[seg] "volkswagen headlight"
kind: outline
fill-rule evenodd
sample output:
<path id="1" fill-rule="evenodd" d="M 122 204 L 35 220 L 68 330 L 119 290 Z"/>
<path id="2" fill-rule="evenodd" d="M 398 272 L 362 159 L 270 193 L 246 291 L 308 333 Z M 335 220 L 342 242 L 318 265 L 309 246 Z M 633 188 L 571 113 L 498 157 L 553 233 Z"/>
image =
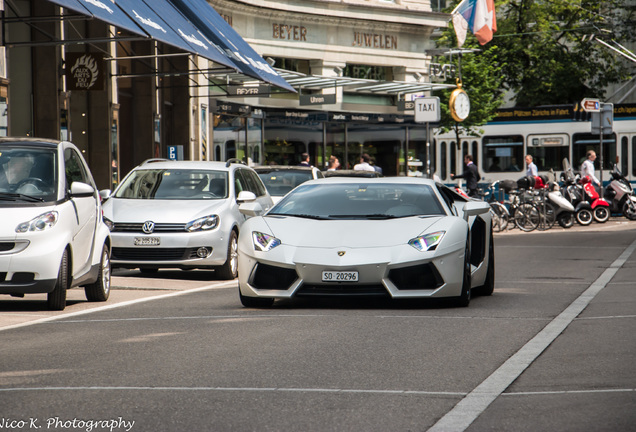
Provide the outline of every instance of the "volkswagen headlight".
<path id="1" fill-rule="evenodd" d="M 413 247 L 420 251 L 429 251 L 434 250 L 441 241 L 445 234 L 445 231 L 441 231 L 432 233 L 419 236 L 413 239 L 409 240 L 408 244 Z"/>
<path id="2" fill-rule="evenodd" d="M 255 250 L 260 251 L 268 251 L 280 245 L 281 241 L 277 238 L 273 236 L 264 233 L 258 232 L 253 232 L 252 235 Z"/>
<path id="3" fill-rule="evenodd" d="M 186 231 L 190 232 L 201 231 L 205 231 L 213 229 L 217 227 L 219 222 L 219 217 L 216 215 L 210 215 L 208 216 L 202 217 L 187 223 L 185 227 Z"/>
<path id="4" fill-rule="evenodd" d="M 57 223 L 58 219 L 58 214 L 56 211 L 52 211 L 40 215 L 33 219 L 29 221 L 21 223 L 16 227 L 15 231 L 18 233 L 34 232 L 38 232 L 43 231 L 52 227 Z"/>

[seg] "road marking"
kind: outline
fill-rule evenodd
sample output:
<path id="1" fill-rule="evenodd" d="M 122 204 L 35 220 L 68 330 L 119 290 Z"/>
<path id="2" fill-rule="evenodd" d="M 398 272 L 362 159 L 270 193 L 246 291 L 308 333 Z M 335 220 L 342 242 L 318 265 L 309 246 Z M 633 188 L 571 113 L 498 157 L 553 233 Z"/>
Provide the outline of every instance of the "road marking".
<path id="1" fill-rule="evenodd" d="M 109 310 L 140 303 L 156 300 L 179 296 L 202 291 L 228 288 L 234 285 L 235 286 L 237 282 L 234 280 L 217 284 L 213 284 L 187 290 L 167 293 L 154 296 L 110 304 L 99 307 L 53 316 L 27 322 L 7 326 L 0 328 L 0 331 L 4 331 L 19 328 L 55 321 L 102 311 Z"/>
<path id="2" fill-rule="evenodd" d="M 291 392 L 314 393 L 340 393 L 363 394 L 385 394 L 431 396 L 450 396 L 452 397 L 465 396 L 466 392 L 442 392 L 428 391 L 406 390 L 382 390 L 372 389 L 308 388 L 287 388 L 267 387 L 263 388 L 251 387 L 175 387 L 155 386 L 151 387 L 147 386 L 89 386 L 67 387 L 31 387 L 9 388 L 0 388 L 0 393 L 9 392 L 50 391 L 172 391 L 206 391 L 211 392 L 215 391 L 222 392 Z"/>
<path id="3" fill-rule="evenodd" d="M 464 392 L 453 392 L 406 390 L 353 389 L 329 388 L 309 388 L 251 387 L 218 387 L 150 386 L 90 386 L 64 387 L 54 386 L 52 387 L 32 387 L 0 388 L 0 393 L 42 391 L 189 391 L 196 392 L 200 391 L 217 392 L 289 392 L 312 393 L 333 393 L 397 395 L 438 396 L 464 397 L 468 394 Z M 501 396 L 509 397 L 514 396 L 553 395 L 620 393 L 636 392 L 636 388 L 619 388 L 613 389 L 571 390 L 503 393 Z"/>
<path id="4" fill-rule="evenodd" d="M 634 241 L 590 286 L 559 315 L 534 337 L 464 398 L 427 431 L 434 432 L 451 431 L 458 432 L 466 430 L 474 420 L 486 410 L 490 404 L 506 390 L 525 370 L 569 325 L 587 306 L 594 298 L 610 281 L 636 249 L 636 241 Z"/>

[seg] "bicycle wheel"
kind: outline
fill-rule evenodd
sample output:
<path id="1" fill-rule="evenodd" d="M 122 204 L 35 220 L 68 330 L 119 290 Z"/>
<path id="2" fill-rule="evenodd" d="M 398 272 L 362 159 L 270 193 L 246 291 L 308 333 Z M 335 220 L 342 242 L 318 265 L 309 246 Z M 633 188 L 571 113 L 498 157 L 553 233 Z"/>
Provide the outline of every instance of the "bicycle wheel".
<path id="1" fill-rule="evenodd" d="M 546 230 L 551 228 L 555 225 L 556 221 L 556 210 L 553 204 L 547 202 L 536 204 L 539 214 L 539 223 L 537 229 L 540 230 Z"/>
<path id="2" fill-rule="evenodd" d="M 540 220 L 539 212 L 536 206 L 530 203 L 522 203 L 517 207 L 515 211 L 514 216 L 515 225 L 523 231 L 527 232 L 535 230 L 538 227 Z"/>
<path id="3" fill-rule="evenodd" d="M 493 230 L 496 232 L 501 232 L 507 229 L 509 220 L 509 216 L 506 208 L 501 203 L 497 202 L 493 202 L 489 204 L 491 205 L 490 212 L 492 216 L 493 224 Z"/>

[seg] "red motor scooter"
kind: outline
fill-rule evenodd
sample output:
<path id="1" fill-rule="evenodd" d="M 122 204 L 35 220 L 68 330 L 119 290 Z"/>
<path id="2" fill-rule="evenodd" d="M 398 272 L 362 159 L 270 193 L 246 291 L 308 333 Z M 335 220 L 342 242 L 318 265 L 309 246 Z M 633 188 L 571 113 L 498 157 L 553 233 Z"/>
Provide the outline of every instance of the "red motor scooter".
<path id="1" fill-rule="evenodd" d="M 585 195 L 585 199 L 590 203 L 592 210 L 594 220 L 600 223 L 606 223 L 610 216 L 610 205 L 605 199 L 600 197 L 599 193 L 595 189 L 589 176 L 584 176 L 578 181 L 583 187 Z"/>

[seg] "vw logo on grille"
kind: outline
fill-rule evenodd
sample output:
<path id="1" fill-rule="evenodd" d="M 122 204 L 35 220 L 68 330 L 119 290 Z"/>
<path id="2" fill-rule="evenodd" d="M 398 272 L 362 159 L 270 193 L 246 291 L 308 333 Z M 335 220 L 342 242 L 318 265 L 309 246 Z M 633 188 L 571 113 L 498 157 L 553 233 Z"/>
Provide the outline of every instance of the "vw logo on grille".
<path id="1" fill-rule="evenodd" d="M 345 255 L 346 252 L 344 251 L 339 251 L 337 252 L 338 256 L 340 256 L 341 257 Z"/>
<path id="2" fill-rule="evenodd" d="M 147 234 L 149 234 L 153 233 L 155 225 L 155 223 L 151 221 L 145 221 L 142 227 L 142 231 Z"/>

